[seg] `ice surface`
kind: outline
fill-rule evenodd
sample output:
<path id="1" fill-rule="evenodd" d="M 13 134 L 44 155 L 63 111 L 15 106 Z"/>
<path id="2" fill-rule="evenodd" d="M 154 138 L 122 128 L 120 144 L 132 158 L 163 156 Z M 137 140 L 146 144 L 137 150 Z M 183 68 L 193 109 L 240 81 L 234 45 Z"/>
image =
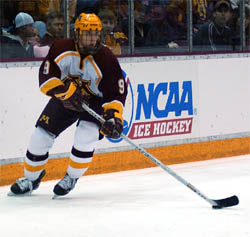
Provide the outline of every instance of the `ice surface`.
<path id="1" fill-rule="evenodd" d="M 250 155 L 243 156 L 169 166 L 173 170 L 197 188 L 208 197 L 214 199 L 224 198 L 236 194 L 241 201 L 238 206 L 217 210 L 212 209 L 208 203 L 160 168 L 153 168 L 115 173 L 101 175 L 85 176 L 79 179 L 75 189 L 68 195 L 56 200 L 52 200 L 54 186 L 57 181 L 43 182 L 38 190 L 34 191 L 32 196 L 20 197 L 12 197 L 6 196 L 10 186 L 0 187 L 0 237 L 112 237 L 217 237 L 250 237 Z"/>

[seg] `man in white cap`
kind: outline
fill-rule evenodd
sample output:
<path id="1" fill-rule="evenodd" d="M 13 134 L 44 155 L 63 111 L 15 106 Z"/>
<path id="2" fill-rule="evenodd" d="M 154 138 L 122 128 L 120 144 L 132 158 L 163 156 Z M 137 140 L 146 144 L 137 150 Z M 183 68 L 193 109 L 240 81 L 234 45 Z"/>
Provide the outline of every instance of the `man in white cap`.
<path id="1" fill-rule="evenodd" d="M 34 23 L 33 17 L 28 14 L 23 12 L 19 12 L 15 17 L 13 34 L 6 34 L 4 35 L 1 47 L 2 47 L 2 58 L 29 58 L 34 57 L 34 55 L 33 46 L 29 43 L 29 39 L 33 36 L 33 28 L 32 24 Z"/>

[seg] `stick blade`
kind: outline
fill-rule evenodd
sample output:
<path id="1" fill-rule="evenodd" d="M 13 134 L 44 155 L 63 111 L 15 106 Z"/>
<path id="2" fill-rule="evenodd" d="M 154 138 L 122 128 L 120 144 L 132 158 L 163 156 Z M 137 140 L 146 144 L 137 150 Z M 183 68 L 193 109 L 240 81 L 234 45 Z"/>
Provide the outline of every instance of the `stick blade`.
<path id="1" fill-rule="evenodd" d="M 213 205 L 212 208 L 215 209 L 220 209 L 222 208 L 234 206 L 239 204 L 239 200 L 237 196 L 235 195 L 224 199 L 214 200 L 213 201 L 218 205 Z"/>

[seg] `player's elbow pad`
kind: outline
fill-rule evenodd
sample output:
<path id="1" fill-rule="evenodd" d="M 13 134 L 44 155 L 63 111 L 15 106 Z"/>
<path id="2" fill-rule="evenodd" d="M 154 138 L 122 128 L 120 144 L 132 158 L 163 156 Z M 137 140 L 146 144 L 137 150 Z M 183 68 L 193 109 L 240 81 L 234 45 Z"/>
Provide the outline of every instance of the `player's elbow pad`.
<path id="1" fill-rule="evenodd" d="M 63 90 L 65 87 L 65 85 L 60 79 L 56 78 L 52 78 L 42 84 L 40 87 L 41 92 L 46 95 L 53 96 L 56 90 L 57 92 L 58 88 L 59 90 Z"/>
<path id="2" fill-rule="evenodd" d="M 71 83 L 68 83 L 68 85 L 64 85 L 66 86 L 60 91 L 61 90 L 55 90 L 54 95 L 56 97 L 61 100 L 66 100 L 72 97 L 72 96 L 76 91 L 77 88 L 73 82 L 69 82 Z"/>

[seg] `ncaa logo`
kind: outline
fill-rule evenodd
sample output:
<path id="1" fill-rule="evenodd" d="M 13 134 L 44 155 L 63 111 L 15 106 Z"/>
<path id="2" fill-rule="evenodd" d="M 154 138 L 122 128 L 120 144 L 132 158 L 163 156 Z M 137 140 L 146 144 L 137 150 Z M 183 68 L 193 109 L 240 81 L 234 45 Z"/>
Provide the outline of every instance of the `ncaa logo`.
<path id="1" fill-rule="evenodd" d="M 132 86 L 130 81 L 125 71 L 123 70 L 122 70 L 125 80 L 128 91 L 128 92 L 124 109 L 123 114 L 124 118 L 123 129 L 123 134 L 126 135 L 128 134 L 132 125 L 134 113 L 134 98 Z M 110 142 L 114 143 L 118 143 L 123 140 L 122 139 L 122 138 L 117 139 L 113 139 L 106 137 Z"/>

